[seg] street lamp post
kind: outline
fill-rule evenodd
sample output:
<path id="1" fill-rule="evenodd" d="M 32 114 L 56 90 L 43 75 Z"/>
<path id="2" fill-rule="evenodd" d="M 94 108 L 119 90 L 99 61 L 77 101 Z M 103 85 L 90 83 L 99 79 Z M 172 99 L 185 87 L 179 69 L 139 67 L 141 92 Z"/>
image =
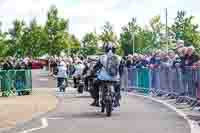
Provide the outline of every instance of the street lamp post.
<path id="1" fill-rule="evenodd" d="M 167 49 L 167 53 L 169 48 L 169 44 L 168 31 L 168 11 L 166 7 L 166 35 Z"/>
<path id="2" fill-rule="evenodd" d="M 133 55 L 135 52 L 135 36 L 133 30 L 132 33 L 132 37 L 133 49 Z"/>
<path id="3" fill-rule="evenodd" d="M 68 58 L 69 57 L 71 53 L 70 44 L 70 39 L 69 34 L 67 38 L 68 38 L 68 50 L 67 48 L 68 52 L 67 50 L 68 54 Z"/>

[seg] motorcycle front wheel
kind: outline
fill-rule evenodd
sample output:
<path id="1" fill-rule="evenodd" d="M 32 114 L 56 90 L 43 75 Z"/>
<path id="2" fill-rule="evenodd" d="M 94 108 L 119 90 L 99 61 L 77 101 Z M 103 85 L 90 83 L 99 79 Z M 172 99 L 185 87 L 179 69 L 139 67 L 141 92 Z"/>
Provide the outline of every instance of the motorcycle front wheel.
<path id="1" fill-rule="evenodd" d="M 109 118 L 112 114 L 112 102 L 108 103 L 106 105 L 106 113 Z"/>

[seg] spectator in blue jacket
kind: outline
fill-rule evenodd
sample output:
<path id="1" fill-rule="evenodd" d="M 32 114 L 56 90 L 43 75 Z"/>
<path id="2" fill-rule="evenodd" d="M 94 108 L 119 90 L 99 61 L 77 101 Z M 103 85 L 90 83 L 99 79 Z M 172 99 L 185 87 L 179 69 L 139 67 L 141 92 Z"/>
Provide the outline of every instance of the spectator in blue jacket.
<path id="1" fill-rule="evenodd" d="M 160 55 L 161 51 L 156 51 L 156 52 L 152 57 L 150 61 L 150 67 L 152 68 L 156 68 L 160 66 L 161 62 L 161 60 Z"/>

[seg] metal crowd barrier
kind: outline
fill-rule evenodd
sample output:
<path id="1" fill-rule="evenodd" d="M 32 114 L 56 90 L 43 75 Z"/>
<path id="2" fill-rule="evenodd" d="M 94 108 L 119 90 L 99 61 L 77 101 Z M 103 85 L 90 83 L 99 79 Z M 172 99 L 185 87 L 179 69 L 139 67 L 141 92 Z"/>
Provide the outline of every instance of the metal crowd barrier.
<path id="1" fill-rule="evenodd" d="M 145 92 L 146 93 L 152 92 L 155 93 L 160 96 L 165 95 L 173 96 L 173 97 L 178 99 L 178 101 L 182 101 L 187 98 L 191 100 L 196 101 L 200 99 L 200 68 L 195 68 L 195 69 L 190 67 L 182 69 L 178 68 L 160 67 L 161 68 L 156 68 L 152 69 L 148 68 L 124 68 L 124 70 L 123 74 L 121 78 L 121 88 L 129 90 L 133 90 L 133 89 Z"/>
<path id="2" fill-rule="evenodd" d="M 0 89 L 2 93 L 2 96 L 8 96 L 15 95 L 17 93 L 19 95 L 26 95 L 31 93 L 32 91 L 32 74 L 31 70 L 7 70 L 9 71 L 4 70 L 0 70 Z"/>

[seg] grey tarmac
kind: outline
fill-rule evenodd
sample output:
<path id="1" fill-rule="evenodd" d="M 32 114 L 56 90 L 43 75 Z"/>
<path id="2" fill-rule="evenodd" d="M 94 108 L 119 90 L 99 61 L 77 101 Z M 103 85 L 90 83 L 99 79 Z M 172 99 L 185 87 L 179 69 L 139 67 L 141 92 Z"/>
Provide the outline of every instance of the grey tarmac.
<path id="1" fill-rule="evenodd" d="M 22 124 L 18 124 L 16 128 L 3 132 L 4 133 L 68 133 L 190 133 L 190 129 L 188 124 L 186 120 L 180 116 L 175 112 L 167 107 L 159 103 L 154 102 L 148 99 L 142 97 L 132 96 L 128 96 L 124 94 L 121 103 L 121 107 L 114 110 L 112 117 L 108 118 L 105 114 L 100 113 L 100 108 L 92 107 L 89 104 L 93 101 L 88 94 L 78 95 L 75 90 L 71 89 L 69 90 L 63 95 L 55 92 L 55 87 L 56 81 L 51 79 L 45 80 L 49 77 L 37 70 L 33 72 L 33 87 L 37 88 L 38 87 L 44 88 L 47 86 L 51 91 L 52 95 L 57 95 L 59 102 L 56 109 L 53 111 L 36 118 L 28 122 Z M 30 132 L 28 132 L 32 129 L 36 129 L 42 127 L 44 123 L 41 123 L 41 119 L 46 119 L 47 123 L 47 127 L 37 130 Z"/>
<path id="2" fill-rule="evenodd" d="M 45 115 L 41 117 L 46 118 L 48 123 L 48 127 L 38 130 L 32 132 L 35 133 L 103 133 L 107 132 L 112 133 L 190 133 L 190 129 L 188 124 L 186 120 L 185 120 L 175 112 L 163 105 L 149 100 L 141 97 L 131 96 L 124 96 L 121 102 L 121 107 L 114 111 L 112 117 L 108 118 L 105 114 L 100 113 L 100 109 L 99 108 L 88 106 L 91 102 L 91 98 L 86 94 L 81 96 L 77 95 L 75 91 L 71 91 L 71 92 L 62 96 L 58 96 L 59 102 L 56 110 Z M 42 118 L 38 118 L 18 127 L 14 129 L 9 131 L 9 133 L 21 133 L 24 131 L 41 126 L 41 119 Z"/>

